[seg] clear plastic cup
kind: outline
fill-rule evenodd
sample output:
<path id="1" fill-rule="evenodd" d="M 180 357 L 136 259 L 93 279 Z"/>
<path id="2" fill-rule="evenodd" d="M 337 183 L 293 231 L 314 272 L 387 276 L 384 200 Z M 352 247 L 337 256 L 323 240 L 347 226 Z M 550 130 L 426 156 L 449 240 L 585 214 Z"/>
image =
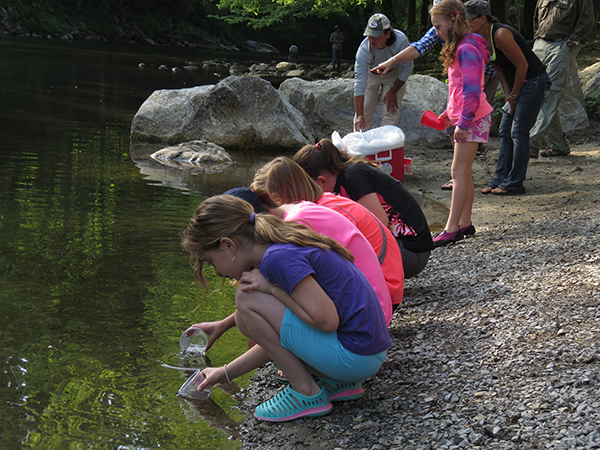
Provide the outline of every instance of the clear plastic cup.
<path id="1" fill-rule="evenodd" d="M 208 399 L 211 395 L 213 390 L 211 386 L 199 392 L 196 388 L 205 378 L 199 368 L 191 375 L 181 387 L 178 392 L 177 396 L 192 400 L 204 400 Z"/>
<path id="2" fill-rule="evenodd" d="M 209 337 L 202 329 L 198 328 L 193 328 L 190 330 L 186 330 L 182 335 L 180 339 L 180 344 L 181 350 L 184 355 L 199 356 L 204 356 L 208 342 Z"/>
<path id="3" fill-rule="evenodd" d="M 437 114 L 436 114 L 429 109 L 422 114 L 421 119 L 421 124 L 428 127 L 433 128 L 440 131 L 444 130 L 446 127 L 444 121 L 439 119 Z"/>

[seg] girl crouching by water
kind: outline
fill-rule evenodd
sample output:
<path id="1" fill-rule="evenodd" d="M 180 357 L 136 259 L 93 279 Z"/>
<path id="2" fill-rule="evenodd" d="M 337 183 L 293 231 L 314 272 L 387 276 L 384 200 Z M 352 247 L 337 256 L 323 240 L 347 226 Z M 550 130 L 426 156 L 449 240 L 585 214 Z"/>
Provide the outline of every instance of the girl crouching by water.
<path id="1" fill-rule="evenodd" d="M 286 375 L 290 384 L 274 397 L 256 408 L 255 417 L 268 421 L 285 421 L 307 416 L 324 415 L 332 409 L 331 402 L 359 398 L 364 392 L 361 382 L 376 373 L 385 359 L 391 343 L 384 316 L 374 290 L 354 264 L 352 254 L 335 241 L 320 235 L 297 223 L 283 221 L 275 216 L 254 213 L 251 204 L 233 196 L 223 195 L 207 199 L 200 205 L 186 230 L 183 245 L 191 253 L 196 281 L 208 290 L 208 283 L 203 273 L 204 265 L 211 265 L 218 275 L 240 281 L 236 293 L 236 324 L 242 333 L 257 344 L 229 364 L 219 368 L 206 368 L 202 372 L 206 379 L 198 386 L 199 390 L 236 378 L 272 360 Z"/>

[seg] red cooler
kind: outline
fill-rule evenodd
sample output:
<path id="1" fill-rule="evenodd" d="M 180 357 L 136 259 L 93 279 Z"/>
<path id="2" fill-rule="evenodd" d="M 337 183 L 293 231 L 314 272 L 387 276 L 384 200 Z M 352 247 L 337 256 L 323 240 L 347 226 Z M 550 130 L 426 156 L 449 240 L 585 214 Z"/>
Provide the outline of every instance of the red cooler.
<path id="1" fill-rule="evenodd" d="M 384 151 L 370 155 L 366 155 L 367 159 L 380 162 L 382 170 L 398 180 L 403 181 L 405 169 L 410 163 L 410 159 L 404 159 L 404 147 L 394 149 Z"/>

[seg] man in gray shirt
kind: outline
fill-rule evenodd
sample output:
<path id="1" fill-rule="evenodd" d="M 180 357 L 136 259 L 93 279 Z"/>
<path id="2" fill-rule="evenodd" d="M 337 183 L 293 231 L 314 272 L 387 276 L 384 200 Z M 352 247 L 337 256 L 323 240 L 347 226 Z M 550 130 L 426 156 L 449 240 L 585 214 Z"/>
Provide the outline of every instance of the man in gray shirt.
<path id="1" fill-rule="evenodd" d="M 399 107 L 405 91 L 405 83 L 413 68 L 414 64 L 412 60 L 396 64 L 383 76 L 369 72 L 381 63 L 394 56 L 409 45 L 408 39 L 404 33 L 391 27 L 389 19 L 384 14 L 374 14 L 369 20 L 364 33 L 365 38 L 360 45 L 356 54 L 355 65 L 354 99 L 355 107 L 354 129 L 366 131 L 373 127 L 373 116 L 380 89 L 382 90 L 383 100 L 383 108 L 381 125 L 398 125 L 399 117 Z"/>

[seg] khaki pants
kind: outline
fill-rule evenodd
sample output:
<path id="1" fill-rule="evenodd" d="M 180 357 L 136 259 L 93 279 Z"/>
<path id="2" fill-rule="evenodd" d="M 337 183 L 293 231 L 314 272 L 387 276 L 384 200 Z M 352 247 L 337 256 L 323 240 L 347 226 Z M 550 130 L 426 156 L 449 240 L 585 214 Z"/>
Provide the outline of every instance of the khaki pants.
<path id="1" fill-rule="evenodd" d="M 373 118 L 375 107 L 379 97 L 380 91 L 382 98 L 390 89 L 397 78 L 401 68 L 389 72 L 383 77 L 377 74 L 369 73 L 367 77 L 367 84 L 364 99 L 364 108 L 363 112 L 365 124 L 363 130 L 366 131 L 373 128 Z M 382 118 L 380 126 L 387 125 L 393 125 L 398 126 L 400 114 L 400 107 L 406 88 L 406 83 L 398 90 L 397 95 L 398 109 L 393 113 L 389 113 L 387 105 L 383 105 Z"/>
<path id="2" fill-rule="evenodd" d="M 558 42 L 549 42 L 539 39 L 534 43 L 533 50 L 538 57 L 544 64 L 552 82 L 552 86 L 545 99 L 535 124 L 530 132 L 530 147 L 538 150 L 543 148 L 545 138 L 548 142 L 551 149 L 559 153 L 569 153 L 568 142 L 563 131 L 558 110 L 559 104 L 568 84 L 572 67 L 581 46 L 576 46 L 570 51 L 566 44 L 566 39 Z"/>

